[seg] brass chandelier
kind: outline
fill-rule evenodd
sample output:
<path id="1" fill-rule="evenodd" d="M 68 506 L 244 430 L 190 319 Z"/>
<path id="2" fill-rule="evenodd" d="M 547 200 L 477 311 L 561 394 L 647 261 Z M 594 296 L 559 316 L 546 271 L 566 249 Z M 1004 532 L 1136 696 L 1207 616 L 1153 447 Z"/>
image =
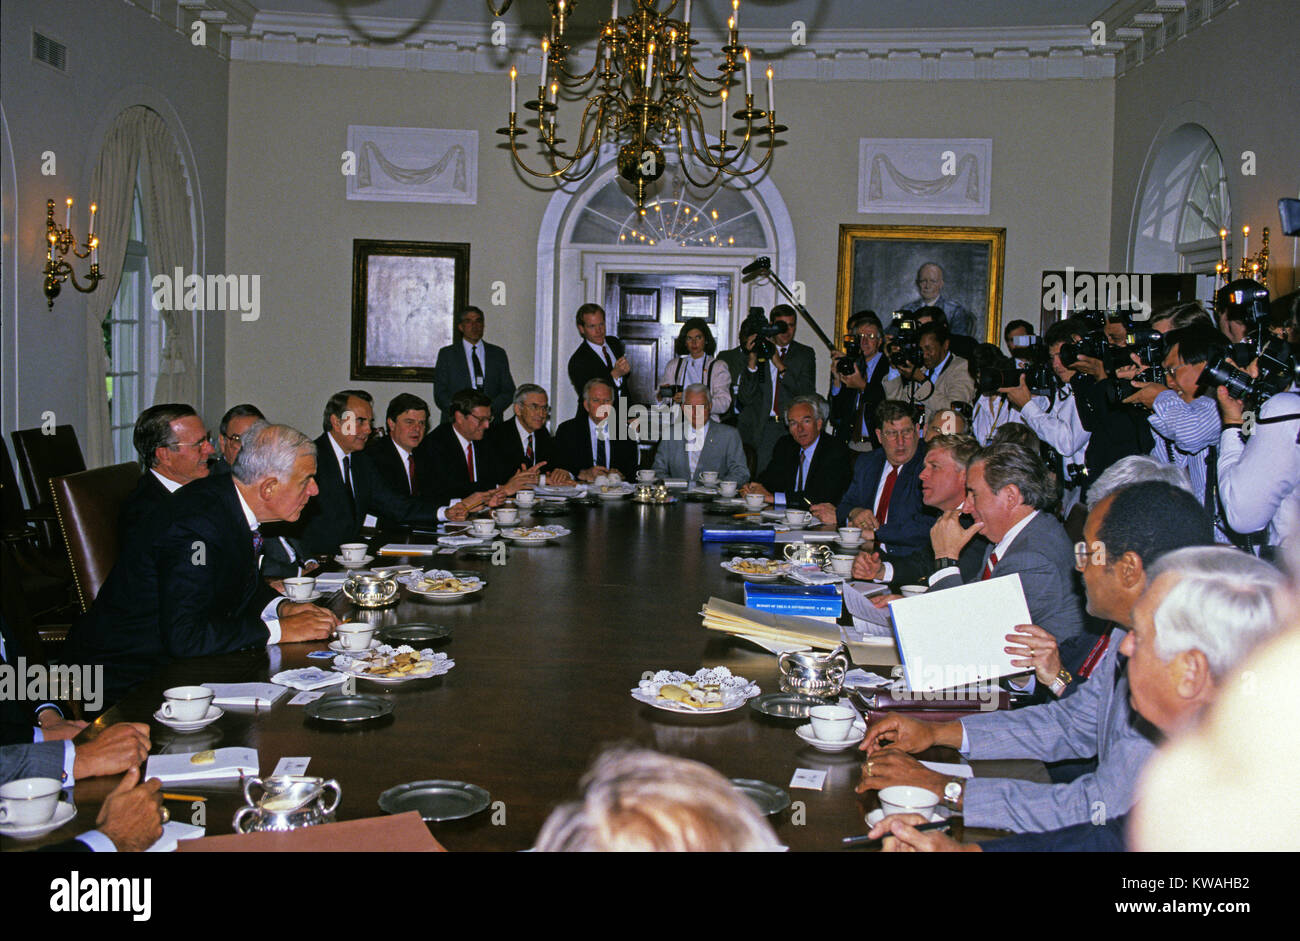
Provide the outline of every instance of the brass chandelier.
<path id="1" fill-rule="evenodd" d="M 597 166 L 596 156 L 606 138 L 620 143 L 616 163 L 620 176 L 635 188 L 636 205 L 644 214 L 647 189 L 661 177 L 666 167 L 665 148 L 676 148 L 681 172 L 696 189 L 710 188 L 722 179 L 759 173 L 767 167 L 784 126 L 776 124 L 771 67 L 766 68 L 766 110 L 755 108 L 750 52 L 740 41 L 738 23 L 740 0 L 731 0 L 731 18 L 717 73 L 709 76 L 698 69 L 692 49 L 699 41 L 691 38 L 691 0 L 631 0 L 631 12 L 619 16 L 619 0 L 611 0 L 610 17 L 600 23 L 594 64 L 584 73 L 571 72 L 565 31 L 577 0 L 547 0 L 551 14 L 550 29 L 542 44 L 541 69 L 536 98 L 523 102 L 523 107 L 538 114 L 525 124 L 535 130 L 544 168 L 536 169 L 525 162 L 519 137 L 525 133 L 517 121 L 517 68 L 511 67 L 509 124 L 496 132 L 508 137 L 513 162 L 531 176 L 567 181 L 581 180 Z M 558 113 L 561 88 L 572 98 L 585 98 L 574 145 L 569 149 L 560 135 Z M 720 101 L 717 143 L 709 143 L 703 108 L 709 98 Z M 730 116 L 744 123 L 729 135 L 727 109 L 732 87 L 744 84 L 744 106 Z M 751 143 L 767 152 L 745 165 Z"/>

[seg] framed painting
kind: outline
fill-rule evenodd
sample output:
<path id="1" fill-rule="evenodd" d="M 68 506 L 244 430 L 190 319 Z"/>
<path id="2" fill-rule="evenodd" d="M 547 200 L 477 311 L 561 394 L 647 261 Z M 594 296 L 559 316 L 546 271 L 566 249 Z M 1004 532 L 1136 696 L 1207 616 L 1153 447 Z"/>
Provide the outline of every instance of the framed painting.
<path id="1" fill-rule="evenodd" d="M 455 312 L 466 306 L 470 246 L 466 243 L 444 243 L 356 239 L 353 244 L 351 379 L 432 382 L 438 350 L 452 342 Z"/>
<path id="2" fill-rule="evenodd" d="M 922 306 L 942 306 L 953 332 L 969 335 L 980 342 L 1000 343 L 1002 290 L 1006 229 L 986 227 L 861 225 L 840 225 L 836 318 L 836 336 L 843 336 L 850 314 L 866 309 L 875 311 L 887 329 L 896 313 L 913 311 Z"/>

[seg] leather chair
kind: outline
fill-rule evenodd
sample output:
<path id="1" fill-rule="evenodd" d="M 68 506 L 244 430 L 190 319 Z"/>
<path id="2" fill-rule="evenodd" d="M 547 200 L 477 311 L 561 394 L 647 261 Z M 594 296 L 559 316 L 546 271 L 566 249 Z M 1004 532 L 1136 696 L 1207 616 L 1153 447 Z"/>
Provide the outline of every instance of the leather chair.
<path id="1" fill-rule="evenodd" d="M 54 478 L 51 482 L 55 511 L 71 565 L 78 603 L 83 613 L 88 610 L 116 561 L 119 550 L 118 522 L 122 505 L 135 487 L 140 475 L 138 463 L 119 464 Z"/>
<path id="2" fill-rule="evenodd" d="M 46 542 L 46 548 L 61 556 L 62 550 L 58 543 L 58 528 L 54 525 L 49 482 L 51 478 L 86 470 L 86 464 L 72 425 L 57 425 L 51 434 L 47 434 L 42 427 L 12 431 L 11 436 L 14 447 L 14 454 L 27 496 L 27 504 L 41 518 Z"/>
<path id="3" fill-rule="evenodd" d="M 52 506 L 39 511 L 25 509 L 7 447 L 0 438 L 0 538 L 12 553 L 14 565 L 13 576 L 17 579 L 28 608 L 38 619 L 68 605 L 72 594 L 71 573 L 60 551 L 57 556 L 46 548 L 49 544 L 48 533 L 41 533 L 32 523 L 57 526 Z"/>

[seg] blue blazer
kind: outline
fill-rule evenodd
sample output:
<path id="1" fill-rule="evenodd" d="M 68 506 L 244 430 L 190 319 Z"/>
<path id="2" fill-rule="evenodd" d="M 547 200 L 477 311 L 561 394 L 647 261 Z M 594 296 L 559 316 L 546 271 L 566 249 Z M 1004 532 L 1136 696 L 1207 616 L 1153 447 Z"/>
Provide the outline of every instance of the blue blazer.
<path id="1" fill-rule="evenodd" d="M 888 547 L 890 553 L 904 555 L 929 546 L 929 532 L 935 518 L 926 514 L 921 495 L 920 477 L 927 445 L 921 441 L 912 459 L 902 466 L 891 497 L 886 522 L 877 533 L 877 539 Z M 886 464 L 885 452 L 882 447 L 858 456 L 854 469 L 852 482 L 837 507 L 837 519 L 840 526 L 846 525 L 848 512 L 856 507 L 873 508 L 876 491 Z"/>
<path id="2" fill-rule="evenodd" d="M 456 393 L 474 386 L 462 342 L 459 335 L 453 343 L 440 349 L 435 365 L 434 384 L 434 402 L 441 413 L 441 424 L 451 422 L 450 403 Z M 507 355 L 504 348 L 481 341 L 483 352 L 484 383 L 482 391 L 492 400 L 493 420 L 500 421 L 502 415 L 512 404 L 516 384 L 511 374 Z"/>

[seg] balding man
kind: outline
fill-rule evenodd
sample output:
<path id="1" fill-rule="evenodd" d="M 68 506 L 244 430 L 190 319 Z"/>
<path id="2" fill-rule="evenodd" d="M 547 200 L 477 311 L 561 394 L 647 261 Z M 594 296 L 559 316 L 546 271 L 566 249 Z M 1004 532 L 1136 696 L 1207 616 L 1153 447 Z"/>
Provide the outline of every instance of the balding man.
<path id="1" fill-rule="evenodd" d="M 210 475 L 209 461 L 215 450 L 202 420 L 191 406 L 181 403 L 168 403 L 153 406 L 143 411 L 137 420 L 133 436 L 133 443 L 139 457 L 143 473 L 135 488 L 123 504 L 119 514 L 119 545 L 125 545 L 137 537 L 141 524 L 165 505 L 170 495 L 186 484 Z"/>
<path id="2" fill-rule="evenodd" d="M 698 383 L 687 386 L 683 392 L 682 407 L 685 420 L 681 423 L 682 435 L 669 437 L 658 444 L 653 466 L 657 475 L 667 478 L 678 478 L 694 482 L 703 471 L 716 472 L 719 480 L 733 481 L 740 485 L 749 482 L 749 473 L 739 432 L 731 426 L 710 421 L 712 396 L 708 386 Z"/>
<path id="3" fill-rule="evenodd" d="M 326 608 L 286 601 L 258 577 L 263 538 L 258 528 L 265 522 L 296 519 L 316 491 L 316 448 L 308 438 L 288 426 L 260 424 L 247 433 L 231 475 L 205 479 L 179 491 L 138 540 L 125 548 L 88 613 L 72 627 L 62 656 L 65 662 L 103 667 L 106 699 L 110 703 L 174 659 L 230 652 L 245 647 L 326 638 L 338 621 Z"/>

